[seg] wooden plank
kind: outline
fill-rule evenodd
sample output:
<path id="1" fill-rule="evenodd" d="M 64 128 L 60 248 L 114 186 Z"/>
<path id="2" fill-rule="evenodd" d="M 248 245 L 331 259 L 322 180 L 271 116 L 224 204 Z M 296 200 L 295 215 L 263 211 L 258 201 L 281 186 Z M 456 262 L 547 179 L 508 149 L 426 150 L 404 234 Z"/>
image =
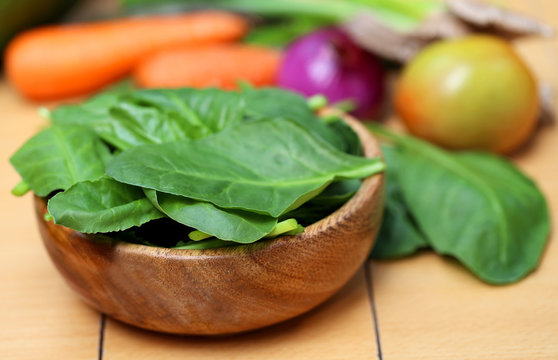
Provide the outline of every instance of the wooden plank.
<path id="1" fill-rule="evenodd" d="M 246 334 L 220 338 L 179 337 L 152 333 L 134 328 L 112 320 L 108 320 L 105 335 L 104 360 L 131 359 L 225 359 L 229 360 L 240 359 L 246 360 L 255 359 L 288 359 L 293 360 L 318 358 L 322 360 L 345 359 L 376 359 L 377 350 L 369 301 L 362 269 L 343 290 L 323 305 L 307 314 L 282 324 Z"/>
<path id="2" fill-rule="evenodd" d="M 0 164 L 2 176 L 0 180 L 0 226 L 3 230 L 0 258 L 0 318 L 2 322 L 0 328 L 0 359 L 97 359 L 99 316 L 78 299 L 65 284 L 51 263 L 39 237 L 29 194 L 24 198 L 16 198 L 10 194 L 10 189 L 19 181 L 19 177 L 7 162 L 7 158 L 32 134 L 44 123 L 36 114 L 36 104 L 25 103 L 17 97 L 3 82 L 0 86 L 0 107 L 2 114 L 0 137 L 0 156 L 3 160 Z"/>
<path id="3" fill-rule="evenodd" d="M 523 359 L 558 359 L 558 304 L 558 282 L 555 277 L 558 272 L 558 237 L 554 233 L 538 270 L 519 283 L 507 286 L 490 286 L 479 281 L 451 259 L 443 258 L 428 252 L 410 258 L 394 261 L 378 261 L 373 263 L 373 280 L 382 348 L 384 359 Z M 517 164 L 538 182 L 549 201 L 554 224 L 558 223 L 558 164 L 555 159 L 558 149 L 558 133 L 555 128 L 547 128 L 540 132 L 534 142 L 514 158 Z M 540 78 L 558 88 L 557 65 L 558 42 L 540 39 L 520 41 L 519 50 Z M 558 12 L 558 3 L 550 1 L 509 1 L 507 5 L 558 25 L 557 19 L 550 17 Z"/>

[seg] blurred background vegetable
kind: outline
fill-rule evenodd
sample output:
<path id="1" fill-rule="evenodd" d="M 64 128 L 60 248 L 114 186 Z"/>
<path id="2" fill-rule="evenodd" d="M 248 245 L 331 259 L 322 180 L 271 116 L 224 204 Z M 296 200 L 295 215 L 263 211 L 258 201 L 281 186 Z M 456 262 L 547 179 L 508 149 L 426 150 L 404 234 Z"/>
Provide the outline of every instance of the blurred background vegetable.
<path id="1" fill-rule="evenodd" d="M 7 76 L 13 85 L 26 96 L 33 99 L 53 99 L 86 94 L 112 82 L 131 72 L 138 62 L 148 56 L 162 50 L 186 45 L 195 46 L 221 43 L 239 40 L 248 30 L 248 24 L 242 17 L 229 13 L 212 11 L 170 16 L 154 16 L 138 18 L 129 18 L 83 24 L 50 26 L 31 30 L 20 35 L 10 43 L 5 55 L 5 68 Z"/>
<path id="2" fill-rule="evenodd" d="M 281 59 L 280 52 L 275 49 L 252 45 L 228 44 L 229 45 L 178 48 L 173 50 L 164 51 L 147 58 L 138 65 L 134 72 L 134 78 L 137 84 L 142 87 L 161 88 L 194 87 L 199 88 L 214 87 L 232 90 L 238 88 L 239 82 L 244 81 L 256 87 L 275 85 L 277 71 Z"/>
<path id="3" fill-rule="evenodd" d="M 209 7 L 241 12 L 252 16 L 256 25 L 244 41 L 263 45 L 285 47 L 298 38 L 319 28 L 336 25 L 351 28 L 345 25 L 361 14 L 372 16 L 374 22 L 380 22 L 383 26 L 398 32 L 405 32 L 412 31 L 431 16 L 444 10 L 446 6 L 444 0 L 417 0 L 413 1 L 399 0 L 276 0 L 270 1 L 250 0 L 124 0 L 123 5 L 128 13 L 144 13 L 186 11 Z M 385 55 L 380 50 L 379 55 Z"/>
<path id="4" fill-rule="evenodd" d="M 507 153 L 517 148 L 529 137 L 535 126 L 539 107 L 536 81 L 532 73 L 507 42 L 493 36 L 471 36 L 456 40 L 448 40 L 436 43 L 428 47 L 410 62 L 401 75 L 394 98 L 396 112 L 413 134 L 448 148 L 457 149 L 481 149 L 501 153 Z"/>
<path id="5" fill-rule="evenodd" d="M 353 114 L 362 117 L 371 117 L 379 114 L 384 96 L 384 71 L 380 62 L 376 57 L 360 48 L 340 29 L 331 27 L 318 30 L 302 37 L 288 47 L 278 74 L 278 85 L 282 87 L 296 91 L 307 96 L 322 94 L 331 102 L 350 102 L 354 105 Z"/>

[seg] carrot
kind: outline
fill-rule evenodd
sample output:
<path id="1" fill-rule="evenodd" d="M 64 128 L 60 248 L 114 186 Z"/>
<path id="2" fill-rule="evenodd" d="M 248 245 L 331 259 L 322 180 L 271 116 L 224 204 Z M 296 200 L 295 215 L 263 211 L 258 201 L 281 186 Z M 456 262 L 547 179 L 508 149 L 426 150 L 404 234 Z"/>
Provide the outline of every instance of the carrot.
<path id="1" fill-rule="evenodd" d="M 248 23 L 240 16 L 223 12 L 210 11 L 170 16 L 155 16 L 139 18 L 118 19 L 111 21 L 71 25 L 63 25 L 44 27 L 28 31 L 15 38 L 6 50 L 5 61 L 6 75 L 16 88 L 26 96 L 38 100 L 53 99 L 83 94 L 97 89 L 129 73 L 140 60 L 159 51 L 185 45 L 194 46 L 220 43 L 238 40 L 248 31 Z"/>
<path id="2" fill-rule="evenodd" d="M 262 86 L 274 84 L 280 61 L 280 52 L 269 48 L 239 44 L 233 45 L 223 45 L 209 46 L 197 48 L 188 48 L 164 51 L 142 61 L 134 71 L 133 76 L 135 81 L 139 86 L 151 88 L 164 87 L 170 88 L 181 87 L 194 87 L 198 88 L 215 87 L 226 89 L 236 89 L 239 80 L 248 82 L 255 86 Z"/>

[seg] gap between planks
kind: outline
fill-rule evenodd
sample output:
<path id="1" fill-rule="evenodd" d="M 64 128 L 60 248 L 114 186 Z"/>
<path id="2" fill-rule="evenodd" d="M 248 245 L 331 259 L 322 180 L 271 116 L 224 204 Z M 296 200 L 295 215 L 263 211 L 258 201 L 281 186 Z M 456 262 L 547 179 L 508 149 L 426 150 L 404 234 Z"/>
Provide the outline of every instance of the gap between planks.
<path id="1" fill-rule="evenodd" d="M 106 325 L 106 315 L 102 313 L 100 313 L 99 326 L 99 330 L 98 351 L 98 355 L 97 359 L 99 360 L 103 360 L 104 350 L 105 331 Z"/>
<path id="2" fill-rule="evenodd" d="M 371 274 L 372 268 L 372 264 L 370 261 L 366 261 L 363 267 L 370 306 L 374 328 L 376 345 L 377 345 L 377 356 L 379 360 L 383 360 L 382 350 L 380 337 L 379 324 L 375 303 L 374 298 L 373 283 Z"/>

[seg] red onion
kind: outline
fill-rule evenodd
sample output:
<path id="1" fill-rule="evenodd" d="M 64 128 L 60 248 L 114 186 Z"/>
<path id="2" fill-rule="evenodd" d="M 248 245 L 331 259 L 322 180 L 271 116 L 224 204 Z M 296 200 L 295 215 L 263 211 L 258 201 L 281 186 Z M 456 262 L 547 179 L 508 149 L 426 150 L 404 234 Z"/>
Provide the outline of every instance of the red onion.
<path id="1" fill-rule="evenodd" d="M 356 108 L 351 112 L 357 116 L 368 117 L 377 116 L 381 108 L 384 95 L 384 73 L 381 63 L 376 57 L 357 46 L 344 32 L 336 28 L 324 28 L 304 36 L 298 39 L 288 47 L 279 71 L 278 82 L 281 87 L 293 90 L 307 96 L 322 94 L 332 103 L 347 100 L 355 102 Z"/>

